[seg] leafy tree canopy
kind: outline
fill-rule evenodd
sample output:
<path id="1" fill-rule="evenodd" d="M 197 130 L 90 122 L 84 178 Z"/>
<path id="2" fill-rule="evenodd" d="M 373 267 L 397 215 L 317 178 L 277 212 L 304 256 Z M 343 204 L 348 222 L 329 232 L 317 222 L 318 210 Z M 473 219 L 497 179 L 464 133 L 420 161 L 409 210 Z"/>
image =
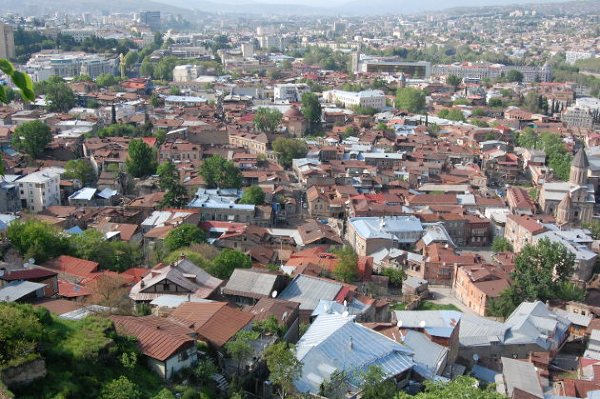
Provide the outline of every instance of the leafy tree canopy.
<path id="1" fill-rule="evenodd" d="M 397 90 L 396 103 L 396 107 L 401 110 L 405 110 L 412 113 L 417 113 L 421 112 L 425 110 L 426 102 L 426 97 L 425 93 L 421 90 L 413 88 L 401 88 Z"/>
<path id="2" fill-rule="evenodd" d="M 25 153 L 34 159 L 41 155 L 46 147 L 52 140 L 52 135 L 50 127 L 44 123 L 38 120 L 35 120 L 18 125 L 13 135 L 12 142 L 13 145 L 16 149 Z"/>
<path id="3" fill-rule="evenodd" d="M 127 171 L 134 177 L 145 177 L 154 174 L 157 168 L 156 154 L 154 149 L 150 148 L 145 142 L 140 139 L 134 139 L 129 143 L 128 152 L 128 156 L 126 163 Z"/>
<path id="4" fill-rule="evenodd" d="M 241 186 L 242 178 L 240 170 L 235 165 L 232 161 L 226 159 L 218 155 L 214 155 L 204 160 L 199 171 L 204 180 L 206 185 L 210 188 L 238 188 Z"/>
<path id="5" fill-rule="evenodd" d="M 296 159 L 305 157 L 308 151 L 308 145 L 303 141 L 298 139 L 279 137 L 274 140 L 272 144 L 273 150 L 278 154 L 278 158 L 282 165 L 286 167 L 290 167 L 292 163 L 293 159 Z"/>
<path id="6" fill-rule="evenodd" d="M 167 251 L 173 251 L 180 248 L 189 246 L 196 243 L 202 243 L 206 241 L 205 231 L 195 225 L 187 224 L 181 224 L 181 225 L 170 231 L 164 241 Z"/>
<path id="7" fill-rule="evenodd" d="M 244 189 L 244 190 L 240 200 L 240 204 L 247 204 L 260 205 L 264 203 L 265 199 L 265 194 L 261 187 L 256 185 L 254 185 Z"/>

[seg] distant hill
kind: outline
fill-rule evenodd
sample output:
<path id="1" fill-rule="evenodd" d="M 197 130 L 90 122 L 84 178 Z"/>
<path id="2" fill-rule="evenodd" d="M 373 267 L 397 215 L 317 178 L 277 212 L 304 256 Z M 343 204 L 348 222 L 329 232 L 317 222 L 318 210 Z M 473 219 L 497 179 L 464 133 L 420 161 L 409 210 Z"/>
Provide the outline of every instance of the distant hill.
<path id="1" fill-rule="evenodd" d="M 150 10 L 159 10 L 177 14 L 178 13 L 186 13 L 185 9 L 170 5 L 171 1 L 159 2 L 148 0 L 0 0 L 2 4 L 1 8 L 3 12 L 14 11 L 22 13 L 26 15 L 36 15 L 51 14 L 57 11 L 82 12 L 86 12 L 99 13 L 103 11 L 116 12 L 132 12 Z"/>

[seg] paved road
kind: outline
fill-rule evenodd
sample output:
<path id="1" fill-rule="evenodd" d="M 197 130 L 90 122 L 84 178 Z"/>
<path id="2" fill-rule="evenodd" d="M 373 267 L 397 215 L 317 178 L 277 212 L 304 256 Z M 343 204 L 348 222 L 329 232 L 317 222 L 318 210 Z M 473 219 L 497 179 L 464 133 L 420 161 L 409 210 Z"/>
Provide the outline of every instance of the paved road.
<path id="1" fill-rule="evenodd" d="M 434 303 L 443 304 L 451 304 L 455 306 L 462 311 L 466 313 L 475 313 L 468 308 L 452 295 L 451 288 L 447 287 L 435 286 L 430 286 L 429 289 L 433 296 L 433 298 L 429 300 Z"/>

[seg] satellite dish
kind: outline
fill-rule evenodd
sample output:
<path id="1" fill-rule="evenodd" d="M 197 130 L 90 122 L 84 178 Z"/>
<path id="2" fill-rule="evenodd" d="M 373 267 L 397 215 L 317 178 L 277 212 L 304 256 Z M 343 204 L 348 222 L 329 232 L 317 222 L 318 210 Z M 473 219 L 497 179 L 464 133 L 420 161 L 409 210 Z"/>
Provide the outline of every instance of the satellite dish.
<path id="1" fill-rule="evenodd" d="M 29 257 L 28 262 L 30 265 L 34 265 L 35 264 L 35 260 L 34 258 L 30 258 Z"/>
<path id="2" fill-rule="evenodd" d="M 398 320 L 396 324 L 398 328 L 400 328 L 404 325 L 403 324 L 402 320 Z"/>
<path id="3" fill-rule="evenodd" d="M 274 290 L 271 295 L 273 297 L 271 298 L 276 298 L 278 294 L 277 290 Z"/>
<path id="4" fill-rule="evenodd" d="M 345 308 L 346 306 L 347 308 L 347 300 L 344 300 L 343 304 Z"/>
<path id="5" fill-rule="evenodd" d="M 426 321 L 422 320 L 419 324 L 421 328 L 425 328 L 426 326 Z"/>
<path id="6" fill-rule="evenodd" d="M 348 311 L 344 311 L 342 314 L 343 317 L 347 317 L 349 316 L 349 312 Z"/>
<path id="7" fill-rule="evenodd" d="M 473 359 L 473 360 L 477 362 L 479 359 L 479 355 L 475 353 L 475 355 L 474 353 L 472 357 Z"/>

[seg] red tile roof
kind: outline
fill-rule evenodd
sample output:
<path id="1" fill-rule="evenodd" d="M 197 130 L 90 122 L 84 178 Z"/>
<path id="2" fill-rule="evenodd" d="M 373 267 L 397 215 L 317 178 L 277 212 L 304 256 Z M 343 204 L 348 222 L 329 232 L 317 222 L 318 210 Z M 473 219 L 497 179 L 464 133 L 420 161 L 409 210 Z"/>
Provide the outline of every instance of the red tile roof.
<path id="1" fill-rule="evenodd" d="M 58 287 L 59 293 L 58 291 L 59 296 L 67 298 L 75 298 L 79 297 L 88 296 L 92 294 L 91 290 L 85 287 L 66 281 L 62 280 L 58 280 Z"/>
<path id="2" fill-rule="evenodd" d="M 29 269 L 15 270 L 8 272 L 1 276 L 0 275 L 0 280 L 8 281 L 23 280 L 41 279 L 56 276 L 57 272 L 41 268 L 32 268 L 34 269 Z"/>
<path id="3" fill-rule="evenodd" d="M 65 255 L 62 255 L 57 258 L 51 260 L 42 265 L 46 268 L 59 272 L 85 278 L 90 277 L 98 270 L 99 263 Z"/>
<path id="4" fill-rule="evenodd" d="M 129 335 L 137 338 L 140 349 L 144 355 L 162 361 L 168 359 L 182 350 L 194 346 L 195 342 L 191 335 L 193 331 L 172 322 L 164 318 L 153 316 L 136 317 L 130 316 L 111 316 L 116 328 L 119 333 Z"/>

